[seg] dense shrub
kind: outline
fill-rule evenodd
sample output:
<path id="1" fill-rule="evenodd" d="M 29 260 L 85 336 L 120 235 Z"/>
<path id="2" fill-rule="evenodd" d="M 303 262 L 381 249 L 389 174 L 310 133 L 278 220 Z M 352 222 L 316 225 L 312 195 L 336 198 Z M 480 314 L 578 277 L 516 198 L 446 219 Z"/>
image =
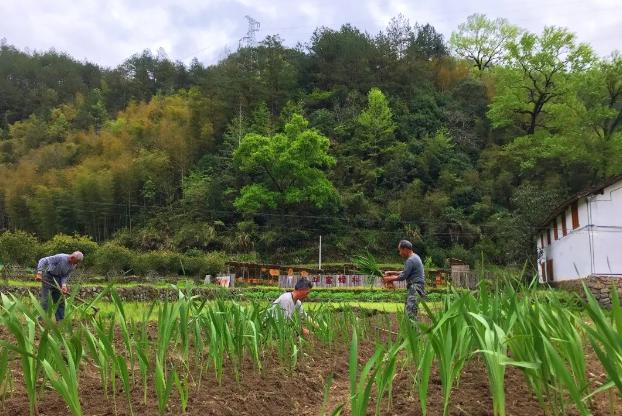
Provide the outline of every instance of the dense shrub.
<path id="1" fill-rule="evenodd" d="M 451 247 L 446 253 L 447 257 L 461 260 L 471 265 L 473 265 L 480 253 L 473 253 L 463 247 L 462 245 L 456 244 Z"/>
<path id="2" fill-rule="evenodd" d="M 65 253 L 70 254 L 75 251 L 81 251 L 85 256 L 84 263 L 86 267 L 94 266 L 94 255 L 97 251 L 99 247 L 97 243 L 89 236 L 58 234 L 43 244 L 42 248 L 44 255 L 51 255 L 61 253 Z"/>
<path id="3" fill-rule="evenodd" d="M 177 248 L 182 251 L 190 249 L 204 249 L 209 247 L 217 242 L 217 234 L 215 228 L 209 224 L 205 223 L 198 224 L 188 224 L 181 227 L 176 233 L 174 237 L 174 243 Z"/>
<path id="4" fill-rule="evenodd" d="M 106 275 L 120 274 L 132 268 L 133 252 L 122 246 L 112 242 L 108 242 L 98 248 L 94 255 L 93 264 L 96 271 Z"/>
<path id="5" fill-rule="evenodd" d="M 224 253 L 218 252 L 211 252 L 209 253 L 189 256 L 188 255 L 181 257 L 184 269 L 183 271 L 188 276 L 197 277 L 201 277 L 207 274 L 216 275 L 224 270 L 227 257 Z"/>
<path id="6" fill-rule="evenodd" d="M 166 233 L 154 226 L 150 225 L 139 230 L 134 238 L 133 237 L 134 242 L 133 246 L 142 250 L 161 250 L 172 247 Z"/>
<path id="7" fill-rule="evenodd" d="M 0 237 L 0 258 L 3 264 L 8 265 L 14 265 L 35 267 L 39 256 L 41 252 L 39 243 L 36 238 L 32 235 L 22 231 L 5 231 Z"/>
<path id="8" fill-rule="evenodd" d="M 41 245 L 33 235 L 20 231 L 0 233 L 0 264 L 30 267 L 36 267 L 36 263 L 41 256 L 62 253 L 69 254 L 77 250 L 82 251 L 85 256 L 85 269 L 107 276 L 117 276 L 130 272 L 142 276 L 164 276 L 183 275 L 195 278 L 200 278 L 207 274 L 215 275 L 224 271 L 227 257 L 223 252 L 204 252 L 198 249 L 190 249 L 184 254 L 166 250 L 145 251 L 141 252 L 132 250 L 121 244 L 116 240 L 107 242 L 100 246 L 88 236 L 59 234 Z"/>
<path id="9" fill-rule="evenodd" d="M 134 257 L 133 266 L 134 273 L 147 276 L 154 275 L 185 275 L 189 277 L 201 277 L 208 273 L 214 275 L 223 271 L 225 267 L 226 257 L 223 253 L 218 252 L 204 253 L 194 250 L 189 253 L 191 255 L 185 255 L 169 251 L 160 250 L 141 253 L 137 253 Z"/>
<path id="10" fill-rule="evenodd" d="M 181 270 L 180 254 L 164 250 L 158 250 L 156 251 L 151 251 L 135 254 L 133 259 L 132 266 L 134 273 L 141 275 L 157 275 L 178 274 L 178 270 Z"/>

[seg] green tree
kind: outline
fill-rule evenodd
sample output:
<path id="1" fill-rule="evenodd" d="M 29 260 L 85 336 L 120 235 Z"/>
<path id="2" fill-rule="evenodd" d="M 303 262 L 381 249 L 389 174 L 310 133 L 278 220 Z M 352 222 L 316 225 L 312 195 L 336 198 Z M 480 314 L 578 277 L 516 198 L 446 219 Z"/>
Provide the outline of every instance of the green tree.
<path id="1" fill-rule="evenodd" d="M 311 59 L 310 68 L 314 86 L 322 90 L 327 90 L 343 87 L 359 89 L 361 91 L 367 91 L 373 85 L 375 68 L 374 67 L 377 52 L 369 35 L 348 24 L 343 26 L 337 31 L 324 27 L 316 29 L 311 40 L 309 50 Z"/>
<path id="2" fill-rule="evenodd" d="M 362 156 L 373 159 L 379 163 L 384 150 L 391 145 L 395 137 L 394 134 L 397 126 L 393 119 L 393 114 L 390 108 L 387 100 L 383 93 L 377 88 L 372 88 L 368 94 L 368 103 L 367 108 L 363 110 L 357 119 L 357 134 L 355 142 L 358 151 Z"/>
<path id="3" fill-rule="evenodd" d="M 622 55 L 617 52 L 607 59 L 599 61 L 597 65 L 579 76 L 579 98 L 581 106 L 578 113 L 582 115 L 580 122 L 590 127 L 598 136 L 606 141 L 610 140 L 614 134 L 622 129 Z"/>
<path id="4" fill-rule="evenodd" d="M 587 44 L 577 43 L 574 34 L 563 28 L 546 27 L 540 36 L 530 33 L 524 33 L 519 40 L 508 45 L 508 55 L 509 67 L 500 69 L 497 86 L 498 94 L 493 100 L 488 115 L 494 127 L 502 127 L 515 126 L 528 135 L 534 134 L 537 128 L 550 128 L 543 116 L 557 109 L 558 113 L 564 111 L 554 105 L 563 103 L 572 89 L 571 77 L 579 71 L 585 70 L 593 61 L 593 52 Z"/>
<path id="5" fill-rule="evenodd" d="M 98 89 L 94 89 L 84 98 L 78 95 L 77 104 L 78 110 L 74 122 L 76 127 L 80 129 L 87 129 L 91 127 L 95 128 L 97 130 L 101 129 L 104 123 L 108 118 L 108 114 L 104 103 L 102 91 Z"/>
<path id="6" fill-rule="evenodd" d="M 342 182 L 352 186 L 352 192 L 362 192 L 369 197 L 380 194 L 377 187 L 383 179 L 385 172 L 385 166 L 394 156 L 394 150 L 396 145 L 395 134 L 397 126 L 385 95 L 377 88 L 373 88 L 368 92 L 367 105 L 356 117 L 354 121 L 353 135 L 350 140 L 343 144 L 343 155 L 340 159 L 340 169 L 344 169 L 347 173 L 347 178 L 342 178 Z"/>
<path id="7" fill-rule="evenodd" d="M 488 19 L 484 14 L 473 14 L 467 18 L 466 22 L 459 25 L 458 30 L 452 33 L 450 39 L 450 46 L 457 55 L 472 62 L 474 66 L 478 71 L 482 71 L 494 65 L 501 63 L 507 51 L 507 47 L 510 42 L 514 41 L 519 33 L 519 29 L 515 26 L 511 25 L 506 19 L 499 18 L 492 20 Z"/>
<path id="8" fill-rule="evenodd" d="M 301 51 L 287 48 L 283 46 L 283 40 L 277 35 L 275 36 L 267 36 L 259 45 L 257 49 L 259 76 L 260 82 L 263 86 L 266 99 L 267 106 L 272 114 L 277 114 L 291 97 L 293 92 L 297 90 L 297 79 L 299 75 L 300 60 L 303 55 Z"/>
<path id="9" fill-rule="evenodd" d="M 251 121 L 250 130 L 255 133 L 263 135 L 271 135 L 273 131 L 271 115 L 267 106 L 264 102 L 261 102 L 252 114 Z"/>
<path id="10" fill-rule="evenodd" d="M 407 56 L 413 57 L 417 59 L 428 61 L 434 58 L 440 58 L 449 54 L 442 34 L 436 31 L 434 27 L 428 23 L 424 25 L 416 25 L 415 31 L 407 50 Z"/>
<path id="11" fill-rule="evenodd" d="M 395 57 L 399 59 L 404 57 L 407 49 L 414 35 L 413 29 L 408 19 L 404 15 L 400 14 L 399 15 L 391 19 L 386 29 L 386 34 L 381 34 L 382 40 L 387 43 L 389 50 L 393 53 Z"/>
<path id="12" fill-rule="evenodd" d="M 234 204 L 241 211 L 253 213 L 262 209 L 281 209 L 300 204 L 311 204 L 319 208 L 323 207 L 336 198 L 336 190 L 325 174 L 323 170 L 334 165 L 334 158 L 328 154 L 330 140 L 313 129 L 308 128 L 308 123 L 301 115 L 295 114 L 286 125 L 283 132 L 270 137 L 253 133 L 247 134 L 234 154 L 234 162 L 241 172 L 251 176 L 253 182 L 244 186 Z"/>

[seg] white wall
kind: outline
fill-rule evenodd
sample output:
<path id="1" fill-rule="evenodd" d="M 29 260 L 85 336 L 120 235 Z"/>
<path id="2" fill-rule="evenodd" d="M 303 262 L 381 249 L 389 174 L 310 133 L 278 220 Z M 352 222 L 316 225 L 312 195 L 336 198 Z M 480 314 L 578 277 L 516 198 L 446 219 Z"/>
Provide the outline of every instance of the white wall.
<path id="1" fill-rule="evenodd" d="M 538 260 L 538 271 L 541 283 L 543 279 L 540 263 L 545 262 L 549 259 L 553 259 L 553 272 L 555 281 L 569 280 L 586 277 L 593 274 L 616 275 L 622 275 L 622 181 L 604 189 L 602 193 L 578 199 L 579 229 L 572 230 L 572 215 L 570 206 L 547 226 L 551 236 L 551 244 L 547 245 L 547 227 L 538 235 L 537 244 L 539 251 L 544 254 Z M 561 216 L 566 216 L 566 222 L 568 234 L 563 236 Z M 558 240 L 554 238 L 554 221 L 558 224 Z M 541 243 L 540 235 L 544 236 L 544 248 Z"/>
<path id="2" fill-rule="evenodd" d="M 613 226 L 622 227 L 622 180 L 616 184 L 604 189 L 603 194 L 599 194 L 595 195 L 590 198 L 590 211 L 592 223 L 597 226 Z"/>
<path id="3" fill-rule="evenodd" d="M 622 275 L 622 229 L 613 230 L 608 228 L 604 229 L 601 227 L 595 227 L 592 232 L 593 250 L 594 270 L 592 274 L 601 275 Z"/>
<path id="4" fill-rule="evenodd" d="M 582 198 L 577 201 L 579 227 L 573 230 L 572 217 L 572 211 L 570 206 L 543 230 L 544 249 L 543 250 L 544 256 L 539 259 L 539 272 L 540 281 L 544 282 L 540 263 L 544 261 L 546 269 L 546 260 L 553 259 L 553 273 L 554 281 L 570 280 L 590 276 L 592 272 L 592 257 L 590 253 L 589 216 L 587 198 Z M 562 215 L 566 218 L 567 235 L 563 236 Z M 558 239 L 555 239 L 554 224 L 557 223 Z M 547 244 L 547 229 L 550 233 L 551 245 Z M 542 244 L 538 238 L 538 247 Z"/>
<path id="5" fill-rule="evenodd" d="M 596 195 L 590 198 L 589 212 L 593 226 L 590 233 L 592 241 L 593 251 L 593 274 L 622 275 L 622 181 L 607 188 L 605 188 L 602 195 Z"/>
<path id="6" fill-rule="evenodd" d="M 551 246 L 545 250 L 547 259 L 553 259 L 553 267 L 554 281 L 570 280 L 589 276 L 591 274 L 591 263 L 589 237 L 587 231 L 587 227 L 580 227 L 578 230 L 569 231 L 568 235 L 552 242 Z"/>

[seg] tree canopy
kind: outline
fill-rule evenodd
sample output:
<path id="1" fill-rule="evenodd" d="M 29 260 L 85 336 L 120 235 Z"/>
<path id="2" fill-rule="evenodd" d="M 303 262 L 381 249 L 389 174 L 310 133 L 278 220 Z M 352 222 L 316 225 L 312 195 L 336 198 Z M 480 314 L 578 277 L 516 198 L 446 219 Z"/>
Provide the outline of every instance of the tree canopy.
<path id="1" fill-rule="evenodd" d="M 255 48 L 241 48 L 208 67 L 194 59 L 190 65 L 170 60 L 164 51 L 141 51 L 113 68 L 103 68 L 54 51 L 31 53 L 0 43 L 0 229 L 18 229 L 46 240 L 58 234 L 84 234 L 99 242 L 111 240 L 132 249 L 222 250 L 232 255 L 266 261 L 305 262 L 316 258 L 315 240 L 322 234 L 325 260 L 349 260 L 353 251 L 367 250 L 390 259 L 399 238 L 411 238 L 419 253 L 441 266 L 447 257 L 516 265 L 534 259 L 534 234 L 540 221 L 565 197 L 622 171 L 622 59 L 617 51 L 602 59 L 566 28 L 546 27 L 538 34 L 520 29 L 508 21 L 477 14 L 468 17 L 446 41 L 433 25 L 397 15 L 382 32 L 373 35 L 348 24 L 338 28 L 317 27 L 308 43 L 291 48 L 277 35 L 266 36 Z"/>

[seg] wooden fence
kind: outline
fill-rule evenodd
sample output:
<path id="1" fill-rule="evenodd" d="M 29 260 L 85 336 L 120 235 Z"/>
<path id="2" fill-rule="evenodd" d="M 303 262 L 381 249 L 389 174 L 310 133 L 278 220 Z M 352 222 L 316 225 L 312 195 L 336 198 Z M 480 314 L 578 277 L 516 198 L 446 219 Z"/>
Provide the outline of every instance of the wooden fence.
<path id="1" fill-rule="evenodd" d="M 451 276 L 451 282 L 453 286 L 460 288 L 464 288 L 472 290 L 477 288 L 479 284 L 482 277 L 486 280 L 489 280 L 493 278 L 492 272 L 484 272 L 483 276 L 481 272 L 468 270 L 463 271 L 452 271 Z"/>

